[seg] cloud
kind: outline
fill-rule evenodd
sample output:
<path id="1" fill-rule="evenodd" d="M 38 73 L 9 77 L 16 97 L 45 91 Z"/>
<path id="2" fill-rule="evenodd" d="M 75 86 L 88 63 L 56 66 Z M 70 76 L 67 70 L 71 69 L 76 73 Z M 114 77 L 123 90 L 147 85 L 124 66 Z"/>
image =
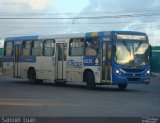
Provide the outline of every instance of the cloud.
<path id="1" fill-rule="evenodd" d="M 160 3 L 160 1 L 158 0 L 153 0 L 151 6 L 154 7 L 159 7 Z"/>
<path id="2" fill-rule="evenodd" d="M 54 0 L 11 0 L 13 1 L 9 0 L 1 0 L 0 2 L 0 6 L 4 8 L 3 9 L 7 8 L 10 9 L 22 10 L 24 11 L 25 9 L 29 10 L 27 9 L 36 10 L 42 10 L 46 9 L 50 6 L 53 1 Z"/>
<path id="3" fill-rule="evenodd" d="M 82 11 L 83 9 L 89 5 L 89 0 L 77 0 L 79 1 L 73 0 L 54 0 L 54 4 L 52 5 L 55 6 L 51 9 L 59 13 L 78 13 Z"/>
<path id="4" fill-rule="evenodd" d="M 22 2 L 27 5 L 31 7 L 31 9 L 36 10 L 40 10 L 45 9 L 51 4 L 52 0 L 17 0 L 17 2 Z"/>
<path id="5" fill-rule="evenodd" d="M 81 0 L 77 1 L 73 0 L 0 0 L 0 9 L 1 17 L 60 17 L 73 17 L 108 16 L 117 16 L 127 14 L 133 15 L 136 14 L 141 14 L 158 13 L 160 10 L 160 4 L 159 0 L 152 0 L 154 1 L 146 0 L 122 0 L 124 1 L 118 0 L 99 0 L 101 1 L 93 0 Z M 62 33 L 85 32 L 89 31 L 120 30 L 129 30 L 142 31 L 147 32 L 151 41 L 156 45 L 160 43 L 158 42 L 159 38 L 157 38 L 160 33 L 159 27 L 160 21 L 159 23 L 160 17 L 158 16 L 143 16 L 139 17 L 110 18 L 94 19 L 60 19 L 56 20 L 52 19 L 50 20 L 46 19 L 34 20 L 0 20 L 0 28 L 1 26 L 0 32 L 1 36 L 29 35 L 36 34 L 44 35 Z M 157 25 L 153 26 L 154 21 Z M 32 14 L 25 14 L 30 13 Z"/>

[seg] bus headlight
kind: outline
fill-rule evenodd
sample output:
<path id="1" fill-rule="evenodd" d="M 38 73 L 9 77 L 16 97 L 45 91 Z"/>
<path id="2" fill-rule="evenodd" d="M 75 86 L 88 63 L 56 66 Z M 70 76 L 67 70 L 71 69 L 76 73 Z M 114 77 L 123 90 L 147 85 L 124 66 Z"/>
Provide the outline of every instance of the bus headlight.
<path id="1" fill-rule="evenodd" d="M 150 70 L 147 70 L 145 73 L 146 76 L 150 75 Z"/>
<path id="2" fill-rule="evenodd" d="M 150 74 L 151 73 L 149 69 L 148 71 L 147 69 L 146 74 Z"/>
<path id="3" fill-rule="evenodd" d="M 122 71 L 118 69 L 115 69 L 115 73 L 120 76 L 121 74 L 122 76 Z"/>
<path id="4" fill-rule="evenodd" d="M 150 70 L 146 70 L 148 71 L 145 73 L 150 74 Z"/>
<path id="5" fill-rule="evenodd" d="M 124 73 L 126 72 L 121 69 L 115 69 L 115 73 L 119 75 L 126 74 Z"/>
<path id="6" fill-rule="evenodd" d="M 118 75 L 120 72 L 119 70 L 115 70 L 115 71 Z"/>

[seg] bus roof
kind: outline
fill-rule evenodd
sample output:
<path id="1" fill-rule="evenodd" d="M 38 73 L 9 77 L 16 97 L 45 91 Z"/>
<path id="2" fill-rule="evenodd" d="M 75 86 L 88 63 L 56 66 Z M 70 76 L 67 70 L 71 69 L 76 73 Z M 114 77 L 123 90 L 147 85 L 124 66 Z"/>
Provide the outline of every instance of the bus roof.
<path id="1" fill-rule="evenodd" d="M 57 39 L 64 38 L 76 38 L 85 37 L 85 34 L 83 33 L 75 33 L 71 34 L 56 34 L 52 35 L 40 36 L 37 38 L 42 39 L 46 38 L 44 39 L 49 38 L 50 40 L 50 38 L 54 39 L 53 38 Z"/>
<path id="2" fill-rule="evenodd" d="M 34 40 L 38 39 L 38 36 L 21 36 L 19 37 L 11 37 L 5 38 L 5 41 L 16 41 L 29 40 Z"/>
<path id="3" fill-rule="evenodd" d="M 98 32 L 91 32 L 81 33 L 65 34 L 58 34 L 50 35 L 42 36 L 44 35 L 40 36 L 42 35 L 38 36 L 39 35 L 33 36 L 25 36 L 15 37 L 11 37 L 5 38 L 5 41 L 15 41 L 30 40 L 44 39 L 48 39 L 46 38 L 50 39 L 53 38 L 51 39 L 56 39 L 71 38 L 78 38 L 83 37 L 81 38 L 86 37 L 97 37 L 95 36 L 101 37 L 102 35 L 102 37 L 106 35 L 109 35 L 114 34 L 112 35 L 119 34 L 125 34 L 140 35 L 146 35 L 146 33 L 135 31 L 100 31 Z"/>

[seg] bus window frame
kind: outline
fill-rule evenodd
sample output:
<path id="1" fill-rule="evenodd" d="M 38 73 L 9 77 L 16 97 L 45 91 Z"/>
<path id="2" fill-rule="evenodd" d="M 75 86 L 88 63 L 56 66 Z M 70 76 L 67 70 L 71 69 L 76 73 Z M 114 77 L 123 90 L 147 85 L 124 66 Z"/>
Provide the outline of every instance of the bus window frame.
<path id="1" fill-rule="evenodd" d="M 97 57 L 99 53 L 100 44 L 100 40 L 99 37 L 88 37 L 90 38 L 85 38 L 84 49 L 84 56 L 89 57 Z M 97 54 L 95 55 L 86 55 L 86 45 L 87 39 L 92 39 L 92 40 L 96 38 L 97 39 L 98 45 Z"/>
<path id="2" fill-rule="evenodd" d="M 35 57 L 39 56 L 43 56 L 43 44 L 44 40 L 39 39 L 41 40 L 32 40 L 31 55 L 31 56 L 35 56 Z M 34 43 L 35 42 L 40 42 L 41 41 L 42 43 L 42 50 L 41 55 L 33 55 L 33 51 L 34 47 L 33 49 Z"/>
<path id="3" fill-rule="evenodd" d="M 43 49 L 42 53 L 44 57 L 55 56 L 55 48 L 56 50 L 55 45 L 56 47 L 55 43 L 55 39 L 44 39 L 43 42 Z M 52 40 L 54 44 L 54 49 L 52 55 L 45 55 L 45 44 L 47 40 Z M 51 48 L 53 48 L 52 46 Z"/>
<path id="4" fill-rule="evenodd" d="M 69 45 L 68 56 L 73 57 L 79 57 L 84 56 L 84 48 L 85 42 L 85 38 L 71 38 L 69 41 Z M 83 39 L 83 46 L 82 51 L 82 55 L 71 55 L 71 47 L 70 42 L 74 39 L 81 39 L 81 42 Z"/>
<path id="5" fill-rule="evenodd" d="M 22 44 L 22 52 L 22 56 L 27 56 L 25 57 L 30 56 L 32 55 L 32 42 L 34 41 L 31 40 L 24 40 Z M 24 51 L 24 43 L 26 42 L 29 41 L 31 43 L 30 46 L 30 51 L 29 55 L 24 55 L 23 53 L 24 53 L 23 49 Z"/>
<path id="6" fill-rule="evenodd" d="M 6 57 L 11 57 L 15 54 L 13 54 L 14 50 L 14 41 L 6 41 L 4 44 L 4 50 L 3 55 Z M 6 55 L 6 51 L 7 43 L 8 43 L 11 42 L 12 44 L 12 53 L 10 55 Z"/>

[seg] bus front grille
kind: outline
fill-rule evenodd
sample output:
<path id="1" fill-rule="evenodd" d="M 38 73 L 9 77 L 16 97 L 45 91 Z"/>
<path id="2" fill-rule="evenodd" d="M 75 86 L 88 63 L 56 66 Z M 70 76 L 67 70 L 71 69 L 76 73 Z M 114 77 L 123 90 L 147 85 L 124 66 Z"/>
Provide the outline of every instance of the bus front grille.
<path id="1" fill-rule="evenodd" d="M 139 78 L 127 78 L 127 81 L 139 81 L 141 79 Z"/>
<path id="2" fill-rule="evenodd" d="M 132 69 L 122 68 L 125 72 L 132 73 L 139 73 L 144 71 L 144 69 Z"/>

